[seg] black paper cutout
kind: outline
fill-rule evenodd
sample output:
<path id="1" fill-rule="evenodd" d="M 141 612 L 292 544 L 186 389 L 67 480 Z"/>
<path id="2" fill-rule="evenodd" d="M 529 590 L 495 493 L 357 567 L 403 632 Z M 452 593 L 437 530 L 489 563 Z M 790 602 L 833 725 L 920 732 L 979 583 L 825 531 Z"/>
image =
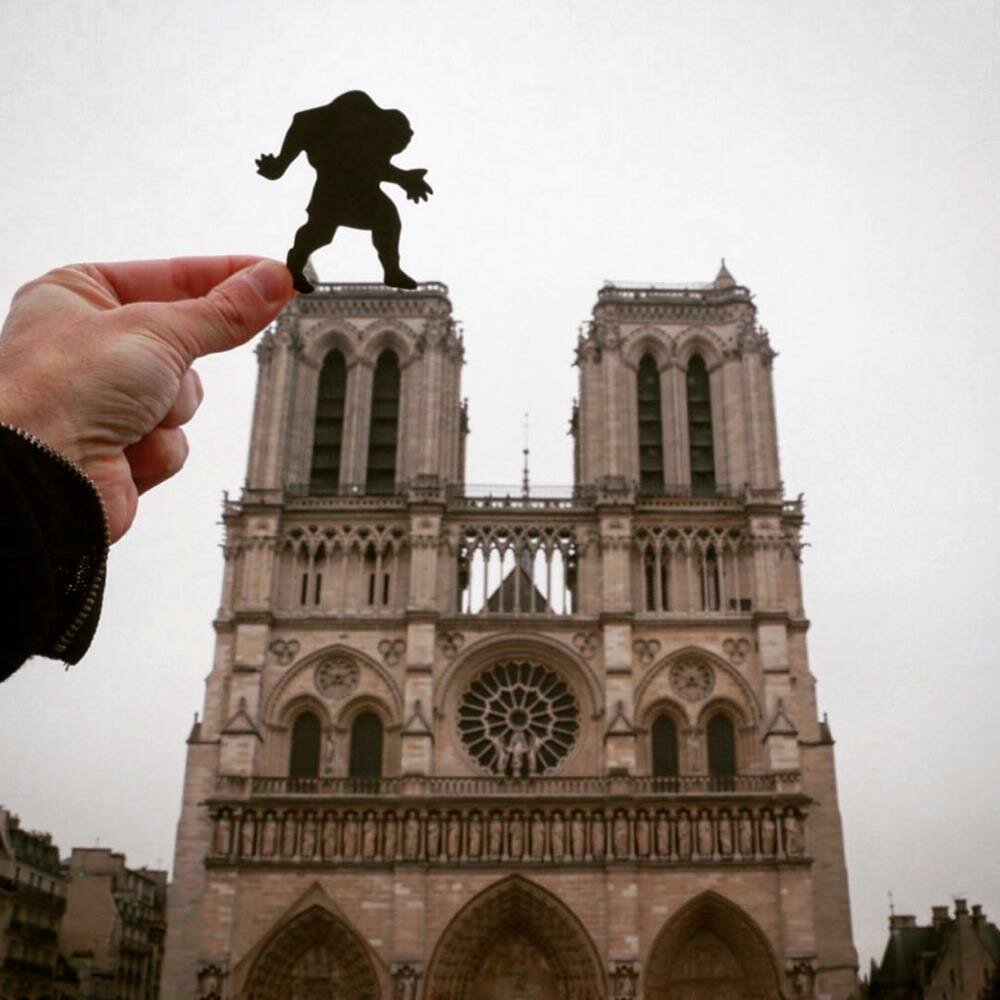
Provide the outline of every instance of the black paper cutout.
<path id="1" fill-rule="evenodd" d="M 395 204 L 380 188 L 382 182 L 397 183 L 414 203 L 426 200 L 433 190 L 424 180 L 426 169 L 403 170 L 390 164 L 391 158 L 405 149 L 413 135 L 407 116 L 398 110 L 381 108 L 363 91 L 351 91 L 340 95 L 327 105 L 295 113 L 278 155 L 262 154 L 256 161 L 258 173 L 271 180 L 279 179 L 302 151 L 318 175 L 307 211 L 308 220 L 297 232 L 286 259 L 297 291 L 307 293 L 315 290 L 303 271 L 312 252 L 332 242 L 338 226 L 371 231 L 372 240 L 383 268 L 386 286 L 414 290 L 418 284 L 399 267 L 400 218 Z"/>

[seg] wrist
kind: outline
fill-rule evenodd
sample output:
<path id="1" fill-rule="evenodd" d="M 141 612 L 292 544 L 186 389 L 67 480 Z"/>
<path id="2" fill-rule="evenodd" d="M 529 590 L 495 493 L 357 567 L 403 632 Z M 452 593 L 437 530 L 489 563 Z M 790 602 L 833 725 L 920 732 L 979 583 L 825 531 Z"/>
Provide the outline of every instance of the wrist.
<path id="1" fill-rule="evenodd" d="M 20 385 L 11 385 L 0 378 L 0 423 L 24 432 L 79 467 L 82 465 L 83 453 L 70 429 L 53 411 L 46 393 L 32 391 Z"/>

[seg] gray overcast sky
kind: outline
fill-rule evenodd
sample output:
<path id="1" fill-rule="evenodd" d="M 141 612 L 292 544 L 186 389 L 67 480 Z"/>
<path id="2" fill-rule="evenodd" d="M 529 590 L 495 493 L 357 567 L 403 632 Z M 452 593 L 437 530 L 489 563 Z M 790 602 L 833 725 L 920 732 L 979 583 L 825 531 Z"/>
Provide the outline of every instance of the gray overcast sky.
<path id="1" fill-rule="evenodd" d="M 900 909 L 928 918 L 930 906 L 966 893 L 1000 921 L 999 661 L 994 624 L 1000 601 L 997 308 L 1000 18 L 996 2 L 620 2 L 391 3 L 5 2 L 0 37 L 0 127 L 2 134 L 0 300 L 28 279 L 61 262 L 239 251 L 282 256 L 307 201 L 313 173 L 301 162 L 277 185 L 255 176 L 253 156 L 277 149 L 291 113 L 357 87 L 408 113 L 417 135 L 399 163 L 427 167 L 435 197 L 416 207 L 397 195 L 404 221 L 403 265 L 421 280 L 445 280 L 467 335 L 464 389 L 471 407 L 470 482 L 517 482 L 522 411 L 531 411 L 534 480 L 568 484 L 572 474 L 567 422 L 575 390 L 574 339 L 603 279 L 710 281 L 723 254 L 737 279 L 752 289 L 773 343 L 783 473 L 788 493 L 806 492 L 808 519 L 805 577 L 812 667 L 835 737 L 857 944 L 863 965 L 884 946 L 888 890 Z M 71 671 L 37 660 L 0 688 L 0 798 L 31 827 L 51 830 L 62 849 L 99 842 L 125 851 L 132 865 L 171 863 L 187 732 L 210 665 L 220 580 L 219 493 L 241 487 L 256 366 L 248 349 L 199 365 L 208 396 L 189 433 L 193 451 L 183 475 L 143 500 L 137 525 L 113 551 L 104 617 L 91 653 Z M 326 280 L 377 280 L 380 272 L 365 234 L 346 231 L 314 260 Z"/>

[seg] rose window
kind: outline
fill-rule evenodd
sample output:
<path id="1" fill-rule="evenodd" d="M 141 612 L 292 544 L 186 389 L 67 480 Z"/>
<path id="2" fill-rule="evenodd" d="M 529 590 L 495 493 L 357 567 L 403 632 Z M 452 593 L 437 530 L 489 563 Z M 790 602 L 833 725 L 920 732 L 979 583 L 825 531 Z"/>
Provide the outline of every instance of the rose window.
<path id="1" fill-rule="evenodd" d="M 358 665 L 350 659 L 341 656 L 324 660 L 317 667 L 315 673 L 315 685 L 320 694 L 327 698 L 335 700 L 345 697 L 357 686 L 360 673 Z"/>
<path id="2" fill-rule="evenodd" d="M 675 693 L 686 700 L 694 702 L 707 698 L 712 692 L 715 683 L 713 670 L 709 665 L 699 660 L 685 660 L 675 664 L 671 669 L 669 677 L 671 686 Z"/>
<path id="3" fill-rule="evenodd" d="M 465 693 L 460 704 L 458 727 L 463 744 L 471 756 L 486 770 L 499 775 L 527 776 L 551 773 L 560 765 L 575 744 L 579 730 L 580 711 L 576 699 L 567 685 L 554 671 L 530 662 L 505 662 L 494 666 L 478 676 Z"/>

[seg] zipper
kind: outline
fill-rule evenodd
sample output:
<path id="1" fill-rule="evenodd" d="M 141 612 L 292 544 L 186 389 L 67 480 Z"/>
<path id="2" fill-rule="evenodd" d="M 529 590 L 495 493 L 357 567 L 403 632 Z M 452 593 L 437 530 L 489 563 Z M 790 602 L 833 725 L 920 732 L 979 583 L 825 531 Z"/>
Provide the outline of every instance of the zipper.
<path id="1" fill-rule="evenodd" d="M 107 562 L 107 550 L 110 546 L 110 539 L 106 507 L 100 492 L 91 478 L 74 462 L 31 433 L 19 427 L 0 422 L 0 427 L 11 432 L 40 450 L 64 468 L 70 470 L 75 477 L 87 486 L 97 499 L 101 516 L 105 554 L 94 574 L 80 610 L 58 640 L 51 646 L 51 653 L 59 658 L 75 637 L 91 612 L 97 600 L 105 579 Z"/>

